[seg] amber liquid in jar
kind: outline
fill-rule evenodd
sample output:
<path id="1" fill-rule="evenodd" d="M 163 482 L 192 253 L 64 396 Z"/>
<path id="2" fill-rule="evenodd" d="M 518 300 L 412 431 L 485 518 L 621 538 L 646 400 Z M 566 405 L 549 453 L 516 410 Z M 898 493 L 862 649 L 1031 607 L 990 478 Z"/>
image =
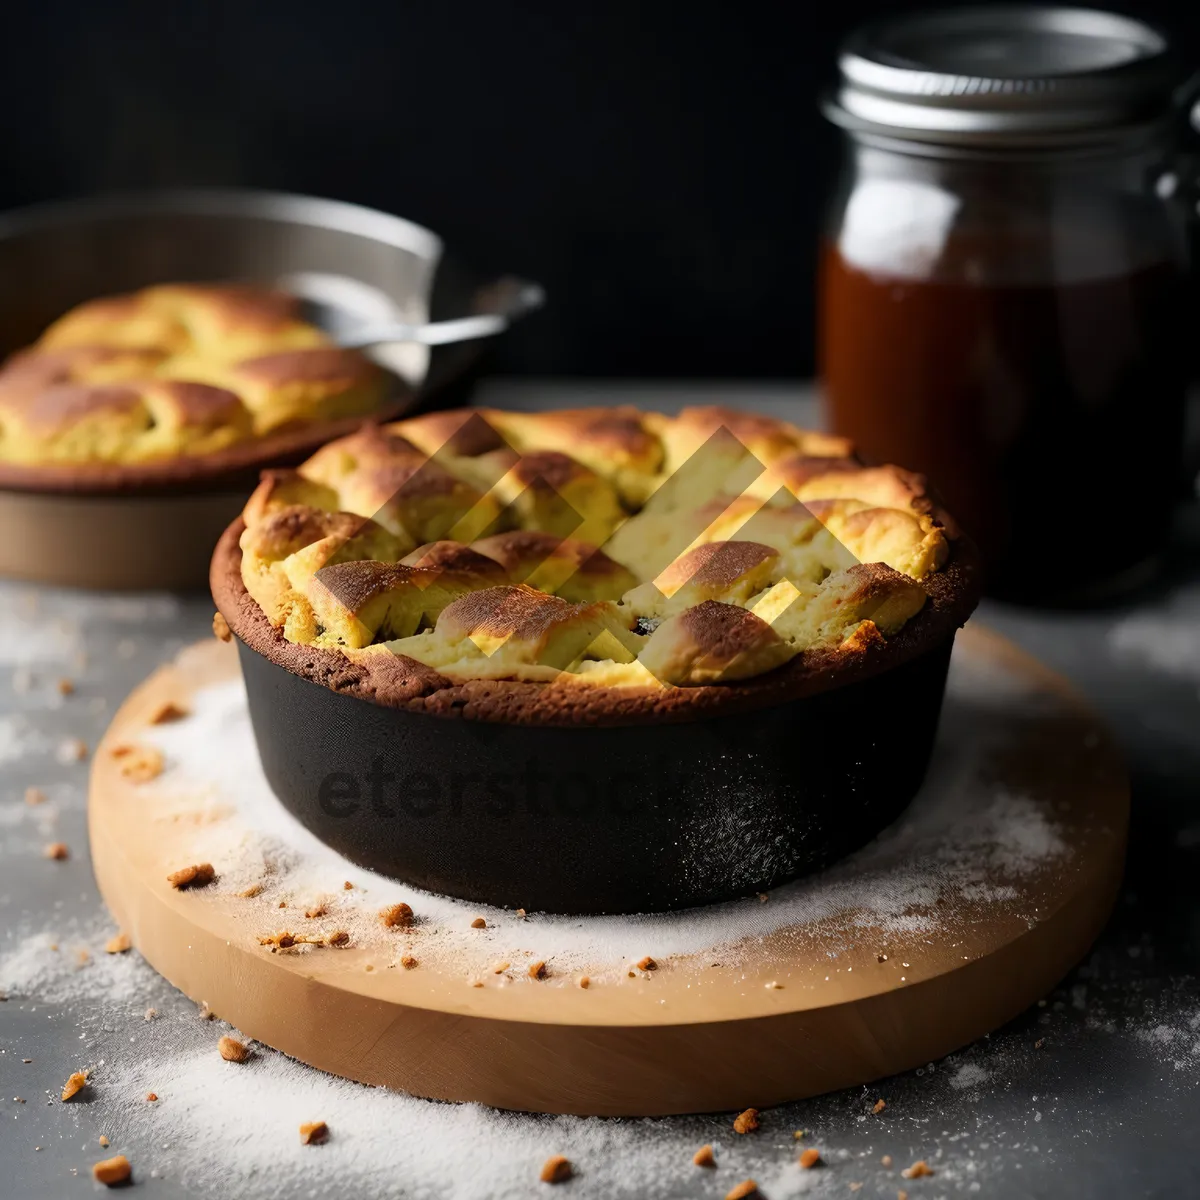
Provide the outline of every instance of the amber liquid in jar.
<path id="1" fill-rule="evenodd" d="M 1185 278 L 1175 262 L 1150 263 L 1124 273 L 1043 284 L 978 284 L 907 278 L 867 270 L 846 261 L 836 246 L 825 245 L 821 268 L 822 372 L 829 418 L 835 431 L 849 435 L 871 461 L 892 461 L 927 473 L 955 517 L 981 546 L 990 594 L 1033 603 L 1096 599 L 1143 574 L 1162 546 L 1179 482 L 1187 347 L 1200 330 L 1188 331 Z"/>

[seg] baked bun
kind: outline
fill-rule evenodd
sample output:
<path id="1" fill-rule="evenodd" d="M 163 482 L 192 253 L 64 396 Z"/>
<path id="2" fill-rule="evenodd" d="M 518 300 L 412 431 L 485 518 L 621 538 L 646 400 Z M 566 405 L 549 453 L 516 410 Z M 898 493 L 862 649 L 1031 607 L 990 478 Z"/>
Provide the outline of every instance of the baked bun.
<path id="1" fill-rule="evenodd" d="M 386 392 L 386 374 L 361 353 L 336 347 L 321 330 L 301 319 L 299 304 L 292 296 L 255 287 L 172 284 L 86 302 L 54 322 L 33 346 L 12 356 L 0 370 L 0 461 L 24 464 L 139 464 L 178 457 L 205 456 L 243 441 L 312 424 L 369 414 L 380 406 Z"/>
<path id="2" fill-rule="evenodd" d="M 409 543 L 410 549 L 420 544 L 446 539 L 468 542 L 494 524 L 501 512 L 501 502 L 449 468 L 438 458 L 428 456 L 392 428 L 369 425 L 352 435 L 321 448 L 306 463 L 301 472 L 307 478 L 324 485 L 336 495 L 339 508 L 373 518 Z"/>
<path id="3" fill-rule="evenodd" d="M 621 409 L 550 413 L 452 412 L 367 428 L 325 446 L 295 471 L 268 473 L 244 510 L 239 581 L 283 640 L 343 654 L 370 678 L 371 697 L 394 694 L 411 703 L 414 688 L 490 687 L 501 691 L 471 692 L 469 703 L 508 712 L 521 703 L 508 688 L 552 686 L 528 703 L 571 711 L 630 711 L 631 694 L 676 711 L 666 692 L 745 687 L 758 680 L 829 681 L 904 654 L 923 637 L 942 637 L 973 606 L 977 589 L 970 553 L 955 559 L 961 537 L 918 476 L 892 467 L 864 467 L 841 440 L 766 418 L 711 408 L 687 408 L 676 418 Z M 263 653 L 279 653 L 264 634 Z"/>
<path id="4" fill-rule="evenodd" d="M 654 631 L 640 656 L 641 663 L 662 683 L 680 686 L 692 686 L 730 682 L 759 675 L 787 662 L 796 652 L 768 623 L 745 608 L 713 600 L 707 600 L 668 619 Z"/>
<path id="5" fill-rule="evenodd" d="M 573 538 L 559 538 L 552 534 L 531 530 L 518 530 L 497 534 L 475 542 L 473 548 L 502 564 L 511 579 L 574 602 L 589 602 L 597 600 L 617 600 L 638 583 L 635 576 L 593 544 Z"/>
<path id="6" fill-rule="evenodd" d="M 107 461 L 139 462 L 176 454 L 205 454 L 223 449 L 251 433 L 251 419 L 237 395 L 218 386 L 164 379 L 144 378 L 120 382 L 56 382 L 37 389 L 7 388 L 0 376 L 0 457 L 15 463 L 70 463 L 97 458 Z"/>

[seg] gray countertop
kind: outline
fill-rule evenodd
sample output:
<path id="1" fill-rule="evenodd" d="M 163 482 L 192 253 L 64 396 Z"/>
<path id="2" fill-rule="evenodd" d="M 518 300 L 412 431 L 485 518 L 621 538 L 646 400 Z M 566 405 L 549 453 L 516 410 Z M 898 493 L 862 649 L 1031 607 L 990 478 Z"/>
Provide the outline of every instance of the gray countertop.
<path id="1" fill-rule="evenodd" d="M 637 1166 L 623 1176 L 586 1174 L 562 1190 L 566 1196 L 720 1196 L 746 1174 L 770 1180 L 797 1127 L 811 1130 L 830 1168 L 791 1176 L 766 1193 L 872 1197 L 970 1195 L 989 1197 L 1174 1197 L 1200 1194 L 1200 1162 L 1190 1134 L 1200 1083 L 1200 987 L 1195 976 L 1200 915 L 1200 507 L 1181 512 L 1165 571 L 1153 588 L 1120 608 L 1077 614 L 985 606 L 977 619 L 1003 632 L 1070 678 L 1113 725 L 1126 749 L 1133 783 L 1133 821 L 1126 882 L 1115 915 L 1091 955 L 1046 1001 L 982 1042 L 919 1072 L 766 1113 L 763 1137 L 720 1172 L 698 1179 L 689 1154 L 701 1141 L 725 1139 L 728 1117 L 554 1125 L 564 1140 L 586 1139 Z M 56 1095 L 78 1063 L 114 1063 L 129 1044 L 145 1038 L 182 1057 L 203 1033 L 193 1006 L 129 954 L 117 965 L 102 952 L 108 926 L 90 873 L 85 828 L 86 762 L 66 761 L 66 737 L 94 745 L 123 696 L 159 663 L 208 631 L 213 606 L 206 597 L 93 595 L 0 583 L 0 987 L 9 991 L 0 1008 L 0 1199 L 60 1198 L 90 1190 L 99 1133 L 114 1129 L 136 1168 L 137 1190 L 154 1197 L 327 1195 L 338 1188 L 248 1167 L 215 1141 L 208 1169 L 197 1169 L 198 1149 L 182 1153 L 179 1138 L 205 1140 L 206 1130 L 174 1127 L 166 1140 L 97 1097 L 67 1106 Z M 713 399 L 812 420 L 812 398 L 794 386 L 503 383 L 484 389 L 483 402 L 524 408 L 627 400 L 651 407 Z M 445 1139 L 448 1157 L 493 1154 L 496 1129 L 521 1139 L 545 1119 L 512 1117 L 494 1128 L 478 1115 L 468 1137 L 452 1108 L 405 1100 L 395 1136 L 418 1119 L 423 1140 Z M 487 1185 L 398 1175 L 382 1169 L 354 1192 L 362 1197 L 488 1195 Z M 896 1170 L 919 1157 L 930 1161 L 937 1175 L 907 1184 Z M 46 861 L 41 847 L 59 839 L 71 849 L 67 862 Z M 886 1120 L 866 1116 L 875 1094 L 888 1097 Z M 22 797 L 31 785 L 46 792 L 47 803 L 28 807 Z M 145 1007 L 156 1007 L 160 1019 L 146 1025 Z M 47 969 L 33 951 L 62 963 Z"/>

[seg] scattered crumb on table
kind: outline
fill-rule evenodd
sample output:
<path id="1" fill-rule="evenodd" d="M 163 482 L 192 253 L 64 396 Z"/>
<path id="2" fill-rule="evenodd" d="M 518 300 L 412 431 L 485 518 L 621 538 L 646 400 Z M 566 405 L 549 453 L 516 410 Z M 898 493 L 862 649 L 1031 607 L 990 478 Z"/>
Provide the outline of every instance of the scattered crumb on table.
<path id="1" fill-rule="evenodd" d="M 759 1129 L 759 1110 L 752 1107 L 740 1112 L 733 1122 L 733 1128 L 737 1134 L 746 1134 Z"/>
<path id="2" fill-rule="evenodd" d="M 573 1174 L 573 1168 L 571 1162 L 565 1157 L 561 1155 L 555 1155 L 546 1160 L 541 1169 L 540 1180 L 545 1183 L 556 1184 L 569 1180 Z"/>

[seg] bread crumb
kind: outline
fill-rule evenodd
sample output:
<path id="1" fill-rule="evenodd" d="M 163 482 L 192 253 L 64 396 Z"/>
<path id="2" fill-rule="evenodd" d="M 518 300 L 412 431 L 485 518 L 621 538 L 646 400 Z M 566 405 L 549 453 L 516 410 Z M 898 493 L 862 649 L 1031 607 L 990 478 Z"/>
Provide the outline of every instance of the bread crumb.
<path id="1" fill-rule="evenodd" d="M 325 938 L 325 942 L 328 946 L 335 947 L 343 947 L 348 945 L 350 941 L 350 935 L 348 931 L 344 930 L 335 930 Z"/>
<path id="2" fill-rule="evenodd" d="M 191 714 L 189 709 L 172 701 L 166 701 L 159 706 L 149 718 L 149 725 L 160 725 L 188 718 Z"/>
<path id="3" fill-rule="evenodd" d="M 109 938 L 105 945 L 105 951 L 109 954 L 118 954 L 126 952 L 131 948 L 132 944 L 131 940 L 128 935 L 123 932 L 119 932 Z"/>
<path id="4" fill-rule="evenodd" d="M 784 984 L 777 981 L 769 981 L 764 986 L 769 990 L 783 990 L 785 986 Z"/>
<path id="5" fill-rule="evenodd" d="M 91 953 L 85 948 L 81 948 L 76 951 L 76 961 L 81 966 L 85 965 L 91 960 Z"/>
<path id="6" fill-rule="evenodd" d="M 540 1180 L 545 1183 L 556 1184 L 569 1180 L 573 1174 L 573 1168 L 571 1162 L 565 1157 L 561 1155 L 553 1155 L 544 1163 L 540 1173 Z"/>
<path id="7" fill-rule="evenodd" d="M 793 1135 L 794 1140 L 802 1140 L 806 1135 L 806 1131 L 802 1129 L 800 1130 L 794 1130 Z"/>
<path id="8" fill-rule="evenodd" d="M 715 1168 L 716 1164 L 713 1148 L 711 1144 L 705 1144 L 696 1151 L 693 1156 L 693 1164 L 700 1167 Z"/>
<path id="9" fill-rule="evenodd" d="M 908 1192 L 902 1189 L 897 1192 L 897 1200 L 909 1200 Z"/>
<path id="10" fill-rule="evenodd" d="M 245 1063 L 250 1056 L 250 1050 L 244 1043 L 230 1036 L 222 1036 L 218 1042 L 218 1051 L 223 1060 L 235 1063 Z"/>
<path id="11" fill-rule="evenodd" d="M 483 929 L 487 927 L 487 923 L 484 917 L 477 917 L 470 922 L 470 927 L 474 929 Z"/>
<path id="12" fill-rule="evenodd" d="M 120 762 L 119 771 L 122 777 L 136 783 L 149 782 L 162 774 L 164 769 L 164 759 L 160 751 L 152 747 L 128 745 L 120 745 L 113 749 L 112 757 Z"/>
<path id="13" fill-rule="evenodd" d="M 101 1134 L 98 1140 L 98 1144 L 102 1147 L 108 1147 L 110 1144 L 109 1140 L 106 1136 Z"/>
<path id="14" fill-rule="evenodd" d="M 229 642 L 232 638 L 232 631 L 225 617 L 219 611 L 214 614 L 212 624 L 213 635 L 219 640 L 223 642 Z"/>
<path id="15" fill-rule="evenodd" d="M 132 1171 L 130 1162 L 125 1156 L 120 1155 L 95 1163 L 92 1168 L 93 1180 L 109 1187 L 124 1183 L 131 1178 Z"/>
<path id="16" fill-rule="evenodd" d="M 199 1019 L 206 1021 L 215 1019 L 215 1014 L 207 1001 L 202 1001 L 198 1008 L 198 1015 Z"/>
<path id="17" fill-rule="evenodd" d="M 1036 1040 L 1034 1044 L 1034 1049 L 1037 1050 L 1041 1049 L 1045 1043 L 1045 1037 Z"/>
<path id="18" fill-rule="evenodd" d="M 57 748 L 56 753 L 57 760 L 64 765 L 72 763 L 80 762 L 87 758 L 89 752 L 87 744 L 78 738 L 67 738 L 62 741 Z"/>
<path id="19" fill-rule="evenodd" d="M 401 966 L 406 970 L 410 970 L 415 969 L 418 965 L 418 959 L 410 954 L 407 954 L 401 957 L 400 962 Z"/>
<path id="20" fill-rule="evenodd" d="M 89 1071 L 85 1069 L 71 1074 L 62 1089 L 61 1096 L 62 1101 L 66 1102 L 83 1090 L 88 1082 Z"/>
<path id="21" fill-rule="evenodd" d="M 481 988 L 485 986 L 483 979 L 474 978 L 469 979 L 470 985 L 474 988 Z"/>
<path id="22" fill-rule="evenodd" d="M 515 914 L 518 919 L 525 920 L 527 917 L 527 911 L 523 908 L 518 908 Z"/>
<path id="23" fill-rule="evenodd" d="M 286 900 L 280 900 L 277 905 L 277 908 L 282 909 L 287 909 L 288 905 Z"/>
<path id="24" fill-rule="evenodd" d="M 201 863 L 181 868 L 167 876 L 168 883 L 177 890 L 185 890 L 196 887 L 202 887 L 212 883 L 215 878 L 215 872 L 213 866 L 209 863 Z"/>
<path id="25" fill-rule="evenodd" d="M 759 1129 L 759 1110 L 752 1107 L 743 1111 L 734 1119 L 733 1127 L 737 1134 L 746 1134 Z"/>
<path id="26" fill-rule="evenodd" d="M 893 1164 L 892 1156 L 884 1154 L 879 1162 L 886 1168 L 890 1168 Z"/>
<path id="27" fill-rule="evenodd" d="M 812 1169 L 820 1164 L 821 1158 L 819 1150 L 814 1147 L 809 1147 L 800 1154 L 798 1161 L 800 1166 L 804 1169 Z"/>
<path id="28" fill-rule="evenodd" d="M 72 695 L 76 690 L 74 682 L 68 678 L 63 677 L 57 681 L 56 686 L 58 693 L 64 697 Z"/>
<path id="29" fill-rule="evenodd" d="M 546 978 L 548 973 L 546 964 L 543 960 L 538 960 L 528 966 L 528 975 L 532 978 L 538 980 L 542 980 Z"/>
<path id="30" fill-rule="evenodd" d="M 264 885 L 260 883 L 255 883 L 250 885 L 238 893 L 239 898 L 253 898 L 262 893 L 264 889 Z"/>
<path id="31" fill-rule="evenodd" d="M 658 964 L 651 956 L 647 955 L 640 959 L 636 965 L 639 970 L 646 971 L 653 971 L 658 968 Z"/>
<path id="32" fill-rule="evenodd" d="M 387 928 L 407 927 L 412 924 L 414 915 L 411 907 L 406 903 L 402 902 L 380 911 L 380 919 Z"/>
<path id="33" fill-rule="evenodd" d="M 902 1170 L 901 1175 L 906 1179 L 916 1179 L 924 1177 L 933 1176 L 935 1173 L 934 1169 L 929 1166 L 925 1160 L 918 1160 L 909 1167 Z"/>
<path id="34" fill-rule="evenodd" d="M 760 1195 L 756 1182 L 752 1179 L 747 1179 L 737 1185 L 726 1194 L 725 1200 L 751 1200 Z"/>
<path id="35" fill-rule="evenodd" d="M 43 850 L 43 856 L 48 859 L 56 861 L 66 861 L 69 857 L 69 849 L 65 843 L 61 842 L 54 842 L 45 846 Z"/>
<path id="36" fill-rule="evenodd" d="M 328 1127 L 325 1121 L 315 1121 L 301 1124 L 299 1127 L 300 1139 L 303 1145 L 320 1144 L 328 1138 Z"/>
<path id="37" fill-rule="evenodd" d="M 145 1098 L 147 1102 L 157 1102 L 159 1098 L 155 1092 L 151 1091 L 146 1094 Z"/>
<path id="38" fill-rule="evenodd" d="M 492 970 L 494 974 L 501 974 L 508 969 L 511 965 L 510 961 L 504 960 L 493 965 Z"/>
<path id="39" fill-rule="evenodd" d="M 37 806 L 46 802 L 47 798 L 46 794 L 41 789 L 31 786 L 26 788 L 24 795 L 24 801 L 27 806 Z"/>
<path id="40" fill-rule="evenodd" d="M 157 1010 L 152 1007 L 148 1007 L 144 1013 L 144 1021 L 148 1022 L 154 1020 L 157 1016 Z"/>
<path id="41" fill-rule="evenodd" d="M 327 914 L 327 906 L 324 902 L 320 902 L 314 906 L 305 910 L 305 917 L 309 919 L 315 919 Z"/>
<path id="42" fill-rule="evenodd" d="M 298 940 L 303 941 L 303 937 L 299 938 L 287 931 L 281 931 L 272 934 L 260 935 L 258 939 L 259 944 L 263 946 L 270 946 L 273 950 L 292 948 Z"/>
<path id="43" fill-rule="evenodd" d="M 873 1115 L 877 1115 L 883 1111 L 886 1107 L 886 1101 L 880 1097 L 874 1104 L 871 1111 Z"/>
<path id="44" fill-rule="evenodd" d="M 348 880 L 344 882 L 343 887 L 344 890 L 353 890 L 354 886 L 351 881 Z"/>
<path id="45" fill-rule="evenodd" d="M 578 986 L 582 989 L 588 989 L 590 986 L 590 977 L 586 975 L 581 975 L 578 980 Z"/>
<path id="46" fill-rule="evenodd" d="M 769 894 L 761 892 L 757 894 L 757 898 L 760 903 L 764 903 L 768 902 L 769 898 Z"/>
<path id="47" fill-rule="evenodd" d="M 888 955 L 885 953 L 879 953 L 877 956 L 877 962 L 881 964 L 888 961 Z"/>
<path id="48" fill-rule="evenodd" d="M 861 1182 L 852 1182 L 847 1186 L 851 1192 L 857 1192 L 863 1188 L 864 1184 Z"/>

